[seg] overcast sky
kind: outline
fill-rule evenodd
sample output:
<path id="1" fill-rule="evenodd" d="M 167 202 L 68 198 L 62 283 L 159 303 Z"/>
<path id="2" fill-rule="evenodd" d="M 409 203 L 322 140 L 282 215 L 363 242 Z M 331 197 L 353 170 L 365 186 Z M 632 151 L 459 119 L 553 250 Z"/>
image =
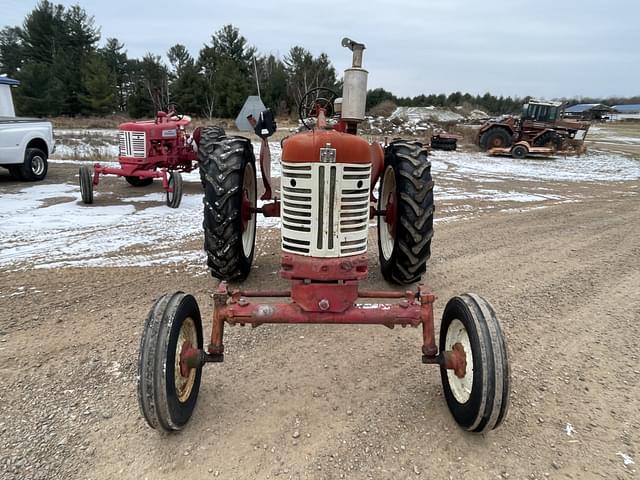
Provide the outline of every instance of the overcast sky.
<path id="1" fill-rule="evenodd" d="M 68 5 L 80 3 L 101 27 L 102 38 L 115 37 L 124 43 L 130 57 L 138 57 L 148 52 L 164 55 L 171 45 L 183 42 L 196 58 L 198 51 L 223 24 L 232 23 L 262 53 L 286 54 L 291 46 L 301 45 L 315 53 L 327 52 L 339 72 L 346 68 L 350 60 L 350 52 L 340 47 L 340 38 L 347 36 L 366 45 L 364 66 L 370 71 L 369 88 L 382 87 L 402 96 L 459 91 L 480 94 L 490 91 L 495 94 L 556 98 L 566 96 L 631 96 L 640 94 L 640 1 L 634 0 L 509 0 L 451 0 L 305 1 L 283 0 L 244 1 L 190 0 L 160 2 L 156 0 L 85 0 L 53 2 Z M 0 0 L 0 25 L 18 25 L 36 4 L 36 0 Z"/>

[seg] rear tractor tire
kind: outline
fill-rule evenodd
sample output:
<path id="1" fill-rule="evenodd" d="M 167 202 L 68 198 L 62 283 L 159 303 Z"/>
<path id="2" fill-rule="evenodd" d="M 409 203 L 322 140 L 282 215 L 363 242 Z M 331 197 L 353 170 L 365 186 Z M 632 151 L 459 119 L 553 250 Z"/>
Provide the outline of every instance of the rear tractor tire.
<path id="1" fill-rule="evenodd" d="M 180 367 L 180 353 L 187 342 L 194 348 L 203 349 L 203 337 L 200 310 L 193 296 L 178 292 L 172 294 L 166 294 L 156 301 L 151 309 L 145 322 L 139 348 L 137 393 L 140 410 L 148 424 L 155 429 L 168 432 L 181 430 L 189 420 L 195 408 L 201 381 L 202 367 L 189 369 L 188 375 L 183 377 Z"/>
<path id="2" fill-rule="evenodd" d="M 178 208 L 181 202 L 182 197 L 183 193 L 183 183 L 181 174 L 178 172 L 170 172 L 169 177 L 169 188 L 171 191 L 167 190 L 166 195 L 166 204 L 171 208 Z"/>
<path id="3" fill-rule="evenodd" d="M 552 131 L 547 131 L 542 134 L 533 140 L 533 145 L 537 147 L 551 147 L 558 151 L 564 149 L 565 140 L 562 135 L 556 132 Z"/>
<path id="4" fill-rule="evenodd" d="M 457 376 L 453 369 L 440 368 L 445 398 L 450 411 L 458 424 L 467 431 L 483 433 L 498 427 L 506 417 L 509 405 L 510 385 L 510 373 L 507 350 L 502 331 L 494 310 L 490 304 L 480 296 L 473 294 L 463 294 L 449 300 L 444 311 L 440 329 L 439 347 L 440 352 L 460 350 L 464 352 L 466 363 L 463 376 Z"/>
<path id="5" fill-rule="evenodd" d="M 152 184 L 154 179 L 150 177 L 125 176 L 125 180 L 131 185 L 135 187 L 142 187 L 147 186 Z"/>
<path id="6" fill-rule="evenodd" d="M 202 136 L 199 151 L 200 167 L 204 173 L 205 190 L 204 201 L 204 248 L 208 258 L 208 264 L 212 276 L 221 280 L 242 281 L 249 275 L 255 251 L 256 221 L 256 213 L 251 210 L 256 208 L 257 194 L 256 164 L 251 141 L 242 137 L 220 137 L 216 139 Z"/>
<path id="7" fill-rule="evenodd" d="M 433 235 L 433 220 L 434 210 L 433 183 L 431 173 L 431 164 L 427 156 L 427 151 L 420 142 L 397 140 L 388 145 L 385 152 L 385 166 L 380 187 L 378 208 L 382 213 L 378 217 L 378 248 L 382 274 L 386 280 L 396 284 L 405 285 L 418 281 L 426 270 L 426 265 L 431 253 L 431 242 Z"/>
<path id="8" fill-rule="evenodd" d="M 93 204 L 93 177 L 94 175 L 93 168 L 85 165 L 80 167 L 79 172 L 79 184 L 81 193 L 81 197 L 84 204 Z"/>
<path id="9" fill-rule="evenodd" d="M 223 127 L 215 126 L 210 126 L 201 128 L 200 139 L 200 145 L 207 144 L 211 144 L 216 141 L 220 138 L 225 136 L 225 131 Z M 201 153 L 200 146 L 198 149 L 198 163 L 201 182 L 203 190 L 206 186 L 205 177 L 205 172 L 202 167 L 201 158 L 206 162 L 206 155 Z"/>
<path id="10" fill-rule="evenodd" d="M 479 144 L 482 150 L 488 150 L 494 148 L 507 148 L 511 146 L 513 142 L 512 136 L 506 129 L 499 127 L 494 127 L 481 134 Z"/>

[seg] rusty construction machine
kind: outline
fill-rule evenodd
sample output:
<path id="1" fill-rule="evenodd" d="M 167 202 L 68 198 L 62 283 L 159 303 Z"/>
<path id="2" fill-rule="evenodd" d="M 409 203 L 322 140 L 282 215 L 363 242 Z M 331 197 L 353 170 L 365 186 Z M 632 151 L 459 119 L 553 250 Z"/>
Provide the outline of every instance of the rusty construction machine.
<path id="1" fill-rule="evenodd" d="M 194 296 L 179 291 L 161 296 L 153 305 L 144 324 L 138 359 L 138 397 L 142 414 L 151 427 L 165 432 L 183 429 L 196 405 L 204 364 L 225 360 L 224 337 L 225 324 L 259 326 L 265 324 L 349 324 L 422 327 L 422 362 L 439 366 L 446 402 L 456 422 L 467 431 L 485 432 L 500 426 L 508 411 L 510 378 L 507 350 L 500 324 L 490 303 L 475 293 L 451 297 L 443 312 L 438 343 L 435 334 L 433 305 L 436 297 L 426 286 L 374 291 L 360 288 L 360 282 L 368 276 L 368 240 L 370 219 L 377 219 L 379 261 L 384 278 L 392 284 L 410 285 L 421 280 L 431 253 L 434 208 L 433 183 L 427 149 L 414 140 L 395 140 L 384 146 L 357 136 L 358 124 L 364 119 L 368 72 L 362 68 L 364 45 L 345 38 L 341 44 L 353 52 L 352 66 L 344 72 L 342 99 L 330 90 L 319 88 L 309 91 L 301 101 L 299 114 L 308 129 L 282 141 L 280 198 L 265 199 L 258 207 L 256 161 L 250 139 L 220 135 L 215 130 L 203 129 L 199 145 L 199 160 L 205 182 L 204 219 L 205 248 L 212 276 L 222 280 L 213 294 L 212 334 L 204 341 L 200 308 Z M 255 252 L 256 216 L 281 216 L 281 277 L 290 281 L 290 287 L 282 290 L 249 290 L 227 285 L 229 281 L 240 282 L 249 275 Z M 259 119 L 255 130 L 264 140 L 273 131 Z"/>
<path id="2" fill-rule="evenodd" d="M 478 144 L 482 150 L 507 149 L 507 153 L 512 151 L 514 158 L 522 158 L 535 149 L 545 148 L 555 151 L 579 151 L 590 126 L 589 122 L 580 122 L 563 118 L 563 104 L 559 102 L 529 100 L 523 107 L 522 115 L 518 117 L 507 115 L 486 123 L 479 129 Z"/>

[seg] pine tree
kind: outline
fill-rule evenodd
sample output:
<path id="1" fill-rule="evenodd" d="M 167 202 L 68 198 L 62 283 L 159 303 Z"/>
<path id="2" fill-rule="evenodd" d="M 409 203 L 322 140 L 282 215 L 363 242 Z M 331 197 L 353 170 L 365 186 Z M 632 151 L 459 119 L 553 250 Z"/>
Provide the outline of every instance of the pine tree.
<path id="1" fill-rule="evenodd" d="M 11 77 L 16 75 L 22 64 L 24 55 L 23 46 L 21 38 L 21 29 L 18 27 L 8 27 L 8 26 L 0 30 L 0 73 L 5 74 Z"/>
<path id="2" fill-rule="evenodd" d="M 64 86 L 55 76 L 51 75 L 51 66 L 44 63 L 30 63 L 22 67 L 17 77 L 22 83 L 20 87 L 15 90 L 14 97 L 16 110 L 19 115 L 36 116 L 42 116 L 59 115 L 63 109 L 63 100 Z"/>
<path id="3" fill-rule="evenodd" d="M 127 79 L 127 54 L 124 50 L 124 44 L 120 43 L 117 38 L 108 38 L 105 45 L 99 52 L 106 64 L 109 70 L 114 83 L 113 86 L 116 103 L 119 111 L 126 111 L 127 105 L 128 90 Z"/>
<path id="4" fill-rule="evenodd" d="M 83 113 L 102 115 L 113 113 L 116 107 L 116 96 L 114 92 L 115 81 L 111 71 L 101 55 L 95 54 L 85 64 L 83 70 L 83 88 L 87 92 L 79 97 L 85 109 Z"/>

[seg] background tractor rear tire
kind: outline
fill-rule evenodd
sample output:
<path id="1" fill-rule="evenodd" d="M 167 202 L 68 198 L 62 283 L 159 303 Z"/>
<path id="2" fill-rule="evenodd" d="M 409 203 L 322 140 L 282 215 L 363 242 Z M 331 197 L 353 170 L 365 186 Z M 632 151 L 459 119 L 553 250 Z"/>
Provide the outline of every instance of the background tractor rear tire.
<path id="1" fill-rule="evenodd" d="M 564 143 L 564 139 L 561 135 L 556 132 L 548 131 L 537 137 L 533 142 L 533 145 L 537 147 L 546 147 L 550 146 L 556 150 L 563 150 Z"/>
<path id="2" fill-rule="evenodd" d="M 168 432 L 181 430 L 191 417 L 197 401 L 201 379 L 202 367 L 191 369 L 188 377 L 183 377 L 177 367 L 182 344 L 188 340 L 194 348 L 203 349 L 203 337 L 200 311 L 195 298 L 182 292 L 177 292 L 172 294 L 167 294 L 158 299 L 151 309 L 145 322 L 139 348 L 137 397 L 140 409 L 146 421 L 152 428 Z"/>
<path id="3" fill-rule="evenodd" d="M 494 127 L 484 132 L 480 137 L 479 144 L 482 150 L 487 150 L 493 148 L 507 148 L 511 146 L 513 141 L 510 133 L 506 129 L 499 127 Z"/>
<path id="4" fill-rule="evenodd" d="M 456 422 L 467 431 L 483 433 L 498 427 L 507 415 L 510 391 L 510 373 L 507 350 L 502 331 L 494 310 L 486 300 L 476 294 L 463 294 L 449 300 L 444 311 L 440 329 L 439 346 L 440 352 L 451 351 L 456 343 L 461 344 L 466 355 L 466 368 L 464 377 L 460 378 L 451 369 L 440 368 L 446 402 Z"/>
<path id="5" fill-rule="evenodd" d="M 142 187 L 147 186 L 152 184 L 154 179 L 150 177 L 125 176 L 125 180 L 131 185 L 135 187 Z"/>
<path id="6" fill-rule="evenodd" d="M 181 174 L 178 172 L 170 172 L 169 177 L 169 187 L 173 190 L 172 192 L 166 191 L 166 204 L 171 208 L 178 208 L 181 202 L 182 197 L 183 193 L 183 182 Z"/>
<path id="7" fill-rule="evenodd" d="M 238 281 L 245 279 L 249 275 L 255 251 L 256 213 L 251 214 L 250 220 L 243 220 L 241 215 L 243 200 L 246 196 L 251 207 L 256 208 L 257 188 L 255 161 L 252 144 L 248 139 L 240 137 L 222 137 L 215 139 L 203 137 L 200 144 L 199 153 L 200 166 L 204 174 L 205 189 L 204 202 L 204 248 L 208 258 L 208 264 L 212 276 L 221 280 Z"/>
<path id="8" fill-rule="evenodd" d="M 210 126 L 201 128 L 200 139 L 200 145 L 204 143 L 211 144 L 216 141 L 220 138 L 225 136 L 225 132 L 224 128 L 217 126 Z M 200 160 L 200 146 L 198 150 L 198 163 L 201 182 L 203 189 L 205 188 L 205 173 L 201 165 Z"/>
<path id="9" fill-rule="evenodd" d="M 84 204 L 93 204 L 93 168 L 85 165 L 80 167 L 79 172 L 79 184 L 81 193 L 81 197 Z"/>
<path id="10" fill-rule="evenodd" d="M 431 164 L 427 156 L 427 151 L 420 142 L 399 140 L 391 143 L 385 150 L 385 168 L 381 181 L 378 206 L 379 210 L 386 210 L 390 202 L 395 204 L 395 224 L 390 226 L 385 216 L 378 216 L 378 247 L 382 273 L 385 279 L 393 283 L 404 285 L 418 281 L 426 270 L 426 264 L 431 254 L 431 242 L 433 235 L 433 220 L 434 210 L 433 183 L 431 173 Z"/>

